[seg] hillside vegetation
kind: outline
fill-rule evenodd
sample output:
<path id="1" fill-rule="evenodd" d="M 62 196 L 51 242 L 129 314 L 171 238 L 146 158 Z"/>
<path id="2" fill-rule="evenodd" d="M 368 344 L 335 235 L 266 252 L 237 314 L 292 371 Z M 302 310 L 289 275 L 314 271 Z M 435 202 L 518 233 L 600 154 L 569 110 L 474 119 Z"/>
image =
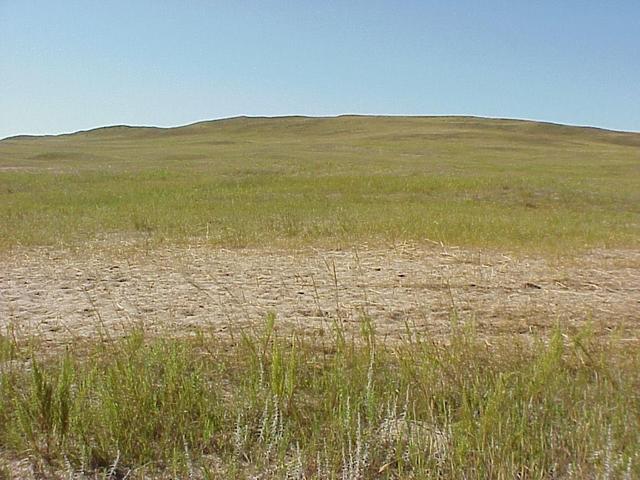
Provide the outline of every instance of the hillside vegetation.
<path id="1" fill-rule="evenodd" d="M 456 117 L 232 118 L 169 129 L 118 126 L 52 137 L 18 137 L 0 140 L 0 294 L 8 301 L 0 302 L 0 478 L 45 478 L 466 479 L 470 478 L 571 479 L 639 478 L 640 472 L 640 356 L 637 315 L 640 232 L 640 134 L 519 121 Z"/>
<path id="2" fill-rule="evenodd" d="M 383 244 L 406 241 L 530 251 L 565 251 L 602 247 L 637 247 L 640 230 L 640 134 L 519 121 L 460 117 L 369 117 L 347 116 L 334 118 L 240 118 L 200 123 L 177 128 L 110 127 L 54 137 L 15 137 L 0 141 L 0 243 L 3 249 L 19 245 L 69 244 L 104 238 L 142 238 L 154 242 L 205 242 L 226 247 L 257 246 L 344 245 L 366 242 Z"/>

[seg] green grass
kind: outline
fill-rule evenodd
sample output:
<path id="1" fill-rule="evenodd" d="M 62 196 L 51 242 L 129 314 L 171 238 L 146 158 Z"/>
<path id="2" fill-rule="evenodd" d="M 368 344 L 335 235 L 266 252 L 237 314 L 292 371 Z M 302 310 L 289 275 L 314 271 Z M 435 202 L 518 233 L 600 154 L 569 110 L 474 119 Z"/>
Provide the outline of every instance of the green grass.
<path id="1" fill-rule="evenodd" d="M 73 345 L 65 351 L 46 352 L 41 344 L 24 345 L 0 333 L 0 479 L 15 475 L 13 459 L 29 459 L 36 476 L 71 476 L 81 471 L 87 478 L 187 478 L 373 478 L 460 478 L 532 479 L 635 478 L 640 477 L 640 350 L 618 339 L 580 333 L 569 337 L 558 330 L 547 338 L 492 337 L 491 344 L 452 322 L 452 335 L 432 341 L 412 332 L 388 344 L 375 335 L 375 326 L 365 318 L 355 338 L 336 325 L 328 326 L 321 337 L 280 333 L 272 316 L 261 331 L 226 340 L 204 331 L 192 338 L 161 339 L 136 330 L 117 340 Z M 342 246 L 357 243 L 430 242 L 516 251 L 565 253 L 596 247 L 638 247 L 640 228 L 640 135 L 517 121 L 468 118 L 347 117 L 321 119 L 234 119 L 165 130 L 120 127 L 49 138 L 20 138 L 0 141 L 0 249 L 42 245 L 73 245 L 104 238 L 138 238 L 154 244 L 203 242 L 219 246 Z"/>
<path id="2" fill-rule="evenodd" d="M 204 478 L 245 478 L 262 473 L 264 478 L 505 478 L 636 478 L 640 473 L 640 402 L 640 352 L 635 348 L 583 334 L 568 338 L 558 331 L 547 341 L 526 342 L 515 339 L 488 345 L 470 330 L 456 331 L 442 343 L 411 337 L 394 344 L 381 343 L 372 324 L 364 319 L 361 334 L 354 337 L 337 328 L 320 338 L 278 334 L 271 316 L 261 332 L 230 341 L 203 333 L 193 339 L 148 339 L 141 331 L 111 343 L 78 347 L 43 358 L 33 350 L 1 338 L 0 385 L 0 468 L 3 458 L 29 458 L 39 475 L 82 473 L 104 479 L 131 473 L 130 479 L 157 476 Z"/>
<path id="3" fill-rule="evenodd" d="M 149 241 L 178 243 L 200 241 L 223 246 L 291 246 L 328 244 L 337 247 L 360 242 L 378 243 L 434 241 L 465 246 L 514 250 L 563 252 L 598 247 L 637 247 L 640 230 L 640 135 L 529 122 L 455 117 L 426 118 L 344 117 L 326 119 L 291 117 L 272 119 L 236 119 L 204 123 L 175 129 L 107 128 L 68 136 L 8 139 L 0 142 L 0 249 L 21 245 L 67 245 L 113 236 L 142 237 Z"/>

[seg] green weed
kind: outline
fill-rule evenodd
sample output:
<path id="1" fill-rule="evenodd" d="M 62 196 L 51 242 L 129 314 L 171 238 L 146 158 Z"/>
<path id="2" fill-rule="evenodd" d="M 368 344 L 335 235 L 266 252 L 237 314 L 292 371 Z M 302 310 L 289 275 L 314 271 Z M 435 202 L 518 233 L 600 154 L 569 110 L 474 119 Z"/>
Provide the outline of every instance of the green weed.
<path id="1" fill-rule="evenodd" d="M 261 332 L 245 334 L 238 344 L 203 333 L 192 339 L 151 339 L 136 331 L 126 338 L 79 353 L 70 350 L 57 358 L 33 359 L 29 366 L 16 370 L 1 369 L 0 448 L 17 456 L 25 452 L 54 472 L 68 471 L 134 478 L 164 475 L 199 478 L 351 478 L 633 478 L 640 473 L 637 454 L 640 443 L 640 404 L 638 400 L 640 356 L 637 349 L 582 333 L 571 339 L 558 330 L 549 340 L 527 341 L 514 338 L 488 345 L 463 325 L 449 338 L 436 342 L 415 335 L 389 345 L 376 338 L 374 325 L 366 319 L 361 334 L 337 333 L 332 341 L 279 332 L 274 316 L 270 316 Z"/>

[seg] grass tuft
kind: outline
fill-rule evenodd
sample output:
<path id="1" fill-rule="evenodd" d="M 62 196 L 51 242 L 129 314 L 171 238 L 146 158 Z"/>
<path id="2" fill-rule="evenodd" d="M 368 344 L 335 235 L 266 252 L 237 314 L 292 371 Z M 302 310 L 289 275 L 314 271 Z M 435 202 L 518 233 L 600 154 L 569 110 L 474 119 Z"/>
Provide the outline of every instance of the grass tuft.
<path id="1" fill-rule="evenodd" d="M 77 472 L 109 478 L 142 478 L 165 475 L 186 478 L 543 478 L 634 478 L 639 475 L 640 419 L 640 353 L 617 341 L 591 337 L 586 331 L 569 338 L 558 329 L 550 339 L 531 342 L 514 338 L 489 345 L 464 326 L 457 326 L 450 338 L 436 342 L 415 335 L 389 345 L 376 338 L 374 325 L 366 319 L 358 335 L 336 330 L 334 341 L 279 333 L 274 316 L 269 316 L 261 332 L 245 334 L 237 345 L 203 333 L 192 339 L 148 339 L 141 331 L 101 346 L 40 358 L 26 347 L 4 346 L 0 376 L 0 451 L 30 457 L 44 473 Z M 5 368 L 16 359 L 21 368 Z"/>

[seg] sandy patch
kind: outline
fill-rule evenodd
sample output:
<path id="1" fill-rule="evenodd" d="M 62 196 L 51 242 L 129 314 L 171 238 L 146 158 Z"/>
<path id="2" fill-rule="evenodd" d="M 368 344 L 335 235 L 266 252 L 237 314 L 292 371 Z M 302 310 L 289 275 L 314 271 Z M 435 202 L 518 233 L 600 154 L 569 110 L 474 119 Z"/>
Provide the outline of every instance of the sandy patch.
<path id="1" fill-rule="evenodd" d="M 335 320 L 354 326 L 366 315 L 374 320 L 380 333 L 394 337 L 403 334 L 406 323 L 427 335 L 442 335 L 450 330 L 452 313 L 464 322 L 474 321 L 481 335 L 526 334 L 546 331 L 558 322 L 570 329 L 590 323 L 597 332 L 619 330 L 622 337 L 637 339 L 640 328 L 640 250 L 595 251 L 565 264 L 550 263 L 542 258 L 513 258 L 506 255 L 465 250 L 408 246 L 389 249 L 362 248 L 338 251 L 308 249 L 294 252 L 263 250 L 228 250 L 203 247 L 166 247 L 145 251 L 142 247 L 93 245 L 83 250 L 37 249 L 18 250 L 0 255 L 0 331 L 22 338 L 36 336 L 54 345 L 118 334 L 137 324 L 156 333 L 180 335 L 205 327 L 223 335 L 232 335 L 262 322 L 268 312 L 276 312 L 282 327 L 296 326 L 318 335 Z"/>

